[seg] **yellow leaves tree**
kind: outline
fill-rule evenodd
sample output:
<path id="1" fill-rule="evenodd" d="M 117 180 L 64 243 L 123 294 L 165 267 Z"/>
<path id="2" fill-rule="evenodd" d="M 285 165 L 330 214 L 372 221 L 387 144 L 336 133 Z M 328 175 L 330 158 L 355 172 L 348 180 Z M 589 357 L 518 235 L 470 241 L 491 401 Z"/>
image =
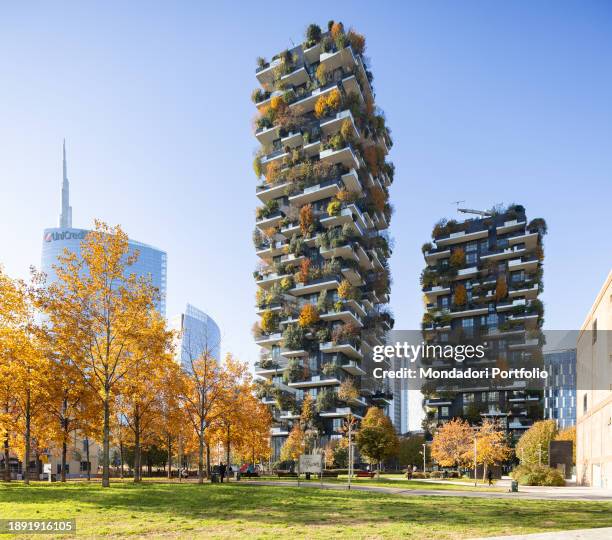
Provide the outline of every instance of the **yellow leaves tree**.
<path id="1" fill-rule="evenodd" d="M 59 264 L 56 268 L 58 280 L 49 287 L 44 306 L 58 346 L 58 353 L 72 360 L 81 373 L 84 379 L 98 397 L 102 406 L 102 487 L 110 486 L 110 424 L 112 403 L 122 381 L 128 372 L 133 355 L 132 348 L 138 329 L 146 326 L 148 314 L 154 309 L 154 303 L 157 293 L 148 280 L 139 278 L 129 271 L 139 255 L 129 252 L 128 237 L 119 226 L 111 227 L 97 220 L 94 228 L 82 242 L 80 255 L 68 251 L 59 257 Z"/>
<path id="2" fill-rule="evenodd" d="M 342 98 L 339 89 L 335 89 L 330 92 L 318 98 L 315 104 L 315 116 L 318 118 L 329 116 L 336 112 L 339 109 L 342 102 Z"/>
<path id="3" fill-rule="evenodd" d="M 435 434 L 431 446 L 431 455 L 439 464 L 445 467 L 451 467 L 463 465 L 470 462 L 465 458 L 469 453 L 473 439 L 472 435 L 472 431 L 468 423 L 461 419 L 453 419 L 439 428 Z"/>
<path id="4" fill-rule="evenodd" d="M 380 465 L 384 460 L 397 455 L 399 448 L 399 439 L 389 417 L 385 415 L 382 409 L 375 407 L 370 407 L 367 411 L 360 428 L 356 436 L 356 442 L 360 452 L 369 462 L 377 465 L 377 476 L 380 471 Z"/>
<path id="5" fill-rule="evenodd" d="M 302 308 L 298 320 L 298 324 L 303 328 L 311 327 L 319 321 L 319 314 L 315 306 L 310 303 L 306 303 Z"/>
<path id="6" fill-rule="evenodd" d="M 507 297 L 508 292 L 508 288 L 505 276 L 500 274 L 497 278 L 495 293 L 495 301 L 500 301 Z"/>
<path id="7" fill-rule="evenodd" d="M 467 294 L 465 286 L 462 284 L 458 284 L 454 290 L 454 304 L 458 306 L 464 306 L 467 302 Z"/>
<path id="8" fill-rule="evenodd" d="M 131 432 L 134 449 L 134 482 L 141 482 L 141 459 L 142 447 L 153 444 L 156 431 L 156 423 L 160 418 L 160 404 L 159 396 L 164 386 L 164 365 L 173 362 L 170 352 L 170 346 L 172 335 L 166 328 L 164 319 L 155 311 L 150 311 L 147 318 L 141 321 L 142 325 L 137 328 L 129 345 L 132 354 L 126 373 L 120 384 L 118 403 L 122 414 L 121 417 Z"/>
<path id="9" fill-rule="evenodd" d="M 277 329 L 278 325 L 278 318 L 275 312 L 267 310 L 262 313 L 261 322 L 261 329 L 266 333 L 273 333 Z"/>
<path id="10" fill-rule="evenodd" d="M 512 456 L 512 449 L 509 444 L 506 434 L 499 424 L 486 418 L 476 433 L 476 463 L 483 465 L 483 482 L 486 478 L 488 468 L 493 465 L 504 462 Z M 473 454 L 468 451 L 465 456 L 465 461 L 468 462 L 473 458 Z"/>
<path id="11" fill-rule="evenodd" d="M 450 257 L 449 262 L 452 268 L 458 268 L 462 267 L 465 263 L 466 258 L 465 256 L 465 252 L 463 248 L 458 248 L 453 251 Z"/>
<path id="12" fill-rule="evenodd" d="M 522 465 L 535 465 L 548 463 L 548 449 L 550 441 L 555 439 L 558 429 L 555 420 L 550 419 L 536 422 L 521 436 L 516 446 L 515 452 Z"/>
<path id="13" fill-rule="evenodd" d="M 308 204 L 301 207 L 299 213 L 299 217 L 300 229 L 303 235 L 307 236 L 313 231 L 314 225 L 314 216 L 312 204 Z"/>
<path id="14" fill-rule="evenodd" d="M 24 482 L 29 484 L 29 468 L 32 455 L 32 428 L 41 415 L 47 396 L 47 383 L 49 372 L 48 351 L 44 329 L 37 324 L 35 307 L 40 276 L 34 275 L 30 286 L 20 280 L 13 280 L 0 271 L 0 358 L 3 368 L 0 372 L 5 377 L 9 377 L 13 382 L 1 382 L 2 386 L 11 392 L 6 397 L 3 425 L 5 448 L 5 466 L 8 467 L 8 453 L 9 436 L 8 429 L 15 429 L 12 439 L 20 442 L 22 447 L 21 455 L 24 463 Z M 42 443 L 42 432 L 37 439 Z"/>
<path id="15" fill-rule="evenodd" d="M 304 432 L 298 423 L 295 423 L 281 450 L 280 456 L 282 461 L 295 461 L 299 460 L 299 457 L 305 453 L 305 437 Z"/>

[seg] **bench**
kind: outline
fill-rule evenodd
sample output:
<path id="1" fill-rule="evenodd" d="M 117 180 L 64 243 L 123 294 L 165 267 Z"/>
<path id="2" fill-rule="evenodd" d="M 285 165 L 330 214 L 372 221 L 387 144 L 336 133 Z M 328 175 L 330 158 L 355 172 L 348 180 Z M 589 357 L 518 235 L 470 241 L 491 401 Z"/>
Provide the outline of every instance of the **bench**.
<path id="1" fill-rule="evenodd" d="M 294 472 L 284 471 L 277 471 L 277 474 L 279 478 L 284 477 L 290 477 L 297 478 L 298 474 Z"/>
<path id="2" fill-rule="evenodd" d="M 356 477 L 359 478 L 372 478 L 376 475 L 375 474 L 374 472 L 362 471 L 357 471 L 356 473 Z"/>

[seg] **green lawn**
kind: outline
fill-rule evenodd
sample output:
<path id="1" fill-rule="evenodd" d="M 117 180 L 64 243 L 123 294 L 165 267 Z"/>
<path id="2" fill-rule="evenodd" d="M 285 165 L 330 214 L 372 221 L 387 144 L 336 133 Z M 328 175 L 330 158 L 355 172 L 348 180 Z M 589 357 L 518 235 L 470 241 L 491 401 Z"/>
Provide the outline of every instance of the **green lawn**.
<path id="1" fill-rule="evenodd" d="M 0 485 L 0 518 L 65 519 L 76 518 L 78 534 L 92 537 L 105 535 L 143 537 L 270 538 L 289 537 L 328 538 L 336 536 L 346 538 L 423 538 L 450 539 L 498 534 L 521 533 L 567 529 L 612 526 L 612 503 L 526 500 L 468 499 L 457 497 L 406 497 L 373 493 L 249 485 L 171 484 L 147 482 L 137 486 L 130 483 L 117 483 L 105 490 L 96 483 L 76 482 L 65 484 L 34 483 L 29 488 L 18 483 Z"/>
<path id="2" fill-rule="evenodd" d="M 507 488 L 488 487 L 480 482 L 479 487 L 474 487 L 473 480 L 467 481 L 462 485 L 449 484 L 441 482 L 431 482 L 420 480 L 407 480 L 403 475 L 383 475 L 378 478 L 353 478 L 352 484 L 386 487 L 392 487 L 404 489 L 448 490 L 449 491 L 485 491 L 489 492 L 494 491 L 500 492 L 507 491 Z M 284 481 L 295 482 L 297 478 L 289 478 L 285 477 L 279 478 L 275 476 L 265 476 L 254 480 L 270 481 Z M 324 478 L 324 483 L 332 483 L 347 484 L 347 477 L 342 475 L 337 478 L 328 477 Z M 316 484 L 320 483 L 320 479 L 312 479 L 308 482 Z M 462 481 L 458 479 L 447 479 L 450 481 Z M 300 481 L 305 482 L 303 476 Z M 248 479 L 243 480 L 248 482 Z"/>

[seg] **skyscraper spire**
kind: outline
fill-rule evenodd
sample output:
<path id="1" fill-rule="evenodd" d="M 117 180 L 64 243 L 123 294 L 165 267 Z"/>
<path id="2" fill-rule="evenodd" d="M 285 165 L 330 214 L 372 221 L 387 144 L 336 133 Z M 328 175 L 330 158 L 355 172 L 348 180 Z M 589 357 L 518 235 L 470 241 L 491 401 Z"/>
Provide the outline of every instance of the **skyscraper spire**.
<path id="1" fill-rule="evenodd" d="M 63 228 L 72 228 L 72 209 L 69 203 L 69 183 L 67 175 L 66 146 L 64 138 L 63 145 L 63 172 L 62 195 L 62 202 L 59 226 Z"/>

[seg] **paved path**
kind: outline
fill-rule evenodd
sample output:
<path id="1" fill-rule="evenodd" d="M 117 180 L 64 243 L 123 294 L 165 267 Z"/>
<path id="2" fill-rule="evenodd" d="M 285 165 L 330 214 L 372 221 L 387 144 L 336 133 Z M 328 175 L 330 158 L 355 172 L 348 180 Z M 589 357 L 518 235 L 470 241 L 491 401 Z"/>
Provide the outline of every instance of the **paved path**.
<path id="1" fill-rule="evenodd" d="M 355 491 L 365 491 L 407 496 L 431 496 L 454 497 L 487 498 L 514 499 L 560 500 L 605 501 L 612 502 L 612 491 L 596 490 L 589 488 L 545 488 L 539 487 L 535 491 L 533 486 L 521 486 L 520 491 L 516 493 L 493 491 L 477 491 L 422 489 L 407 489 L 399 487 L 375 486 L 370 486 L 362 484 L 353 484 L 351 489 Z M 274 486 L 297 487 L 297 482 L 287 481 L 279 481 L 249 480 L 244 482 L 244 485 L 257 485 Z M 302 482 L 299 487 L 305 487 L 342 490 L 347 490 L 346 484 Z"/>
<path id="2" fill-rule="evenodd" d="M 521 535 L 486 537 L 486 540 L 609 540 L 612 536 L 612 528 L 596 528 L 594 529 L 584 529 L 569 531 L 560 531 L 552 532 Z M 484 538 L 479 540 L 485 540 Z"/>

